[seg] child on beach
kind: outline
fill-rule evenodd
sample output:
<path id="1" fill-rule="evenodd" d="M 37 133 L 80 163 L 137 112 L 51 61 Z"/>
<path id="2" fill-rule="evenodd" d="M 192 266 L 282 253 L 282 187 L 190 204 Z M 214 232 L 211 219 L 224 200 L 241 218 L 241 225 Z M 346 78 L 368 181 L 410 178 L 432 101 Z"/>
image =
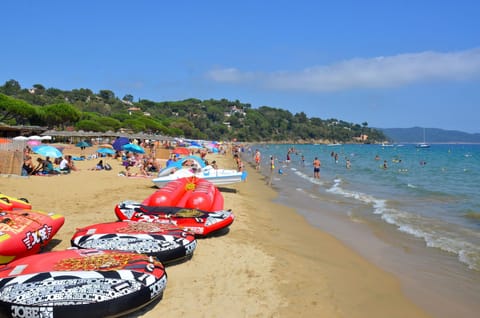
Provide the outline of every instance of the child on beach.
<path id="1" fill-rule="evenodd" d="M 321 163 L 317 156 L 316 156 L 313 162 L 314 172 L 314 178 L 319 179 L 320 179 L 320 171 Z"/>

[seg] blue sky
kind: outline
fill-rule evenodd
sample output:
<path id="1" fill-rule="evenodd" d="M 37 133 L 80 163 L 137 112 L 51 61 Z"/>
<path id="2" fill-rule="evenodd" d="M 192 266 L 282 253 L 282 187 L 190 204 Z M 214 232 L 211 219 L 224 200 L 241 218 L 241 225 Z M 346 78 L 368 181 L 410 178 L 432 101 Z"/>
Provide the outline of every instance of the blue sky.
<path id="1" fill-rule="evenodd" d="M 2 3 L 0 66 L 0 84 L 15 78 L 24 89 L 36 84 L 67 90 L 86 87 L 96 92 L 103 89 L 112 90 L 118 98 L 131 93 L 136 101 L 141 98 L 155 101 L 178 100 L 189 98 L 239 100 L 254 107 L 269 106 L 288 110 L 294 114 L 303 111 L 310 117 L 333 118 L 380 128 L 406 128 L 416 126 L 457 130 L 480 133 L 480 1 L 457 0 L 351 1 L 221 1 L 71 0 L 33 1 L 15 0 Z"/>

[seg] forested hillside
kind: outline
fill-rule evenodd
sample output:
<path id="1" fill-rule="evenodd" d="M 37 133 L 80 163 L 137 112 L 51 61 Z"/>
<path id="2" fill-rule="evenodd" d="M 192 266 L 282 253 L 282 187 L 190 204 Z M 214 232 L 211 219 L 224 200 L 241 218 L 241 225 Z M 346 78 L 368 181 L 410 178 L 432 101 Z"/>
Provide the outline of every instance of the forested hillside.
<path id="1" fill-rule="evenodd" d="M 171 136 L 181 136 L 192 139 L 293 142 L 381 142 L 387 140 L 382 131 L 368 127 L 368 123 L 350 123 L 335 119 L 308 118 L 303 112 L 293 114 L 289 111 L 269 106 L 262 106 L 255 109 L 249 104 L 225 99 L 217 100 L 201 100 L 193 98 L 180 101 L 154 101 L 143 99 L 134 102 L 134 96 L 128 94 L 119 99 L 112 90 L 100 90 L 97 94 L 87 88 L 81 88 L 68 91 L 52 88 L 46 88 L 40 84 L 36 84 L 29 88 L 22 88 L 18 82 L 12 79 L 0 87 L 0 123 L 12 125 L 35 125 L 62 130 L 67 128 L 88 131 L 117 131 L 122 128 L 134 132 L 152 133 Z M 360 139 L 361 135 L 368 135 L 367 141 Z"/>

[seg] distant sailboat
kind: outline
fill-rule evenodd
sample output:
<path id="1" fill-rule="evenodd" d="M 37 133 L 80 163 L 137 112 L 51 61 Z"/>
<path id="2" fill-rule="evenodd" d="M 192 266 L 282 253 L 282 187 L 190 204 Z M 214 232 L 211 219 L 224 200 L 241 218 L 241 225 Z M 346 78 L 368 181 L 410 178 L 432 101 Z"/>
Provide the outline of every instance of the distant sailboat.
<path id="1" fill-rule="evenodd" d="M 425 128 L 423 128 L 423 141 L 422 143 L 418 143 L 416 146 L 416 148 L 430 148 L 430 145 L 426 143 L 425 130 Z"/>

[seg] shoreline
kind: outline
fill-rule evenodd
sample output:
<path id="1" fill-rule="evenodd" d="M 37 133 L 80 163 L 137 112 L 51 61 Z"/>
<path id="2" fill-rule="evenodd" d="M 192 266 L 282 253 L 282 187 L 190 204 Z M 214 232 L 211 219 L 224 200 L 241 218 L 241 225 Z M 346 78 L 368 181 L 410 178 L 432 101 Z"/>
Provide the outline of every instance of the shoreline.
<path id="1" fill-rule="evenodd" d="M 340 317 L 428 317 L 429 315 L 408 299 L 403 292 L 399 281 L 395 276 L 388 273 L 371 263 L 331 235 L 310 224 L 305 218 L 294 209 L 276 202 L 279 192 L 267 185 L 267 179 L 249 166 L 249 179 L 247 183 L 254 177 L 269 194 L 268 198 L 271 209 L 267 214 L 271 223 L 277 234 L 281 237 L 277 244 L 268 245 L 268 250 L 274 253 L 278 265 L 276 275 L 290 271 L 295 273 L 297 277 L 287 282 L 279 277 L 281 292 L 292 304 L 280 312 L 282 317 L 305 316 Z M 261 199 L 265 195 L 257 191 L 252 191 L 247 195 L 252 196 L 252 201 Z"/>
<path id="2" fill-rule="evenodd" d="M 330 161 L 326 160 L 324 179 L 317 183 L 312 177 L 311 168 L 305 168 L 297 157 L 291 166 L 278 159 L 282 173 L 274 171 L 272 187 L 279 193 L 275 202 L 288 206 L 304 217 L 308 223 L 323 232 L 329 233 L 341 242 L 370 262 L 398 279 L 407 298 L 434 317 L 475 317 L 478 309 L 479 279 L 478 272 L 472 271 L 461 262 L 456 254 L 429 247 L 423 239 L 407 234 L 383 219 L 383 211 L 377 215 L 373 202 L 385 200 L 389 200 L 389 196 L 371 196 L 368 179 L 364 185 L 362 178 L 343 178 L 343 173 L 348 176 L 354 176 L 344 170 L 344 165 L 336 166 L 329 165 Z M 273 145 L 269 147 L 259 148 L 262 153 L 272 154 L 280 158 L 287 151 L 285 146 Z M 316 149 L 312 147 L 297 149 L 302 154 L 322 153 L 329 148 Z M 270 169 L 264 164 L 261 171 L 263 175 L 270 176 Z M 337 182 L 342 184 L 337 192 Z M 246 159 L 252 161 L 249 154 Z"/>
<path id="3" fill-rule="evenodd" d="M 197 248 L 192 259 L 184 263 L 167 267 L 168 283 L 162 300 L 132 314 L 127 317 L 224 317 L 227 312 L 229 317 L 292 317 L 296 316 L 325 317 L 429 317 L 425 312 L 406 297 L 397 278 L 374 265 L 332 236 L 314 227 L 293 209 L 274 202 L 278 193 L 266 184 L 266 178 L 246 164 L 248 175 L 247 182 L 226 186 L 220 189 L 225 199 L 225 208 L 232 209 L 236 217 L 227 234 L 223 236 L 199 239 Z M 75 162 L 82 171 L 74 171 L 68 175 L 48 177 L 10 178 L 0 178 L 0 188 L 8 195 L 29 198 L 34 209 L 64 214 L 67 221 L 47 248 L 55 250 L 68 248 L 75 228 L 101 222 L 115 221 L 113 206 L 123 200 L 142 200 L 156 190 L 150 179 L 121 177 L 117 175 L 123 167 L 113 159 L 106 159 L 113 167 L 113 171 L 90 171 L 97 161 L 90 160 Z M 233 168 L 233 160 L 230 156 L 208 155 L 208 159 L 216 159 L 220 166 L 226 168 Z M 75 154 L 76 148 L 66 147 L 63 154 Z"/>

